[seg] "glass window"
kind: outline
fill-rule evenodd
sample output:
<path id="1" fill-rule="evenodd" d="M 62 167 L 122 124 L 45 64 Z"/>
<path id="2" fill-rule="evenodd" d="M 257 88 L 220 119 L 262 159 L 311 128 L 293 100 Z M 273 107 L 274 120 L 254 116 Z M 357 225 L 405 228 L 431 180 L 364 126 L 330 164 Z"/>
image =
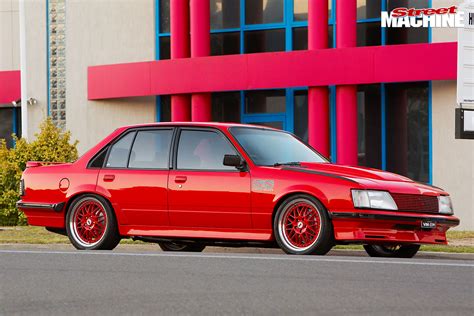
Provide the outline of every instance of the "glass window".
<path id="1" fill-rule="evenodd" d="M 224 154 L 235 155 L 236 153 L 234 149 L 221 133 L 209 131 L 185 130 L 181 132 L 178 146 L 177 163 L 177 169 L 200 170 L 236 170 L 235 167 L 225 166 L 223 164 Z"/>
<path id="2" fill-rule="evenodd" d="M 280 113 L 286 111 L 286 95 L 285 90 L 258 90 L 254 91 L 247 91 L 245 94 L 245 113 L 253 114 L 262 113 Z"/>
<path id="3" fill-rule="evenodd" d="M 168 169 L 169 153 L 172 135 L 173 131 L 170 129 L 168 130 L 138 131 L 130 155 L 129 168 L 154 169 Z"/>
<path id="4" fill-rule="evenodd" d="M 359 20 L 375 18 L 380 18 L 381 14 L 381 4 L 382 0 L 357 0 L 357 19 Z"/>
<path id="5" fill-rule="evenodd" d="M 357 46 L 377 46 L 381 45 L 381 29 L 380 22 L 376 22 L 372 23 L 357 23 Z"/>
<path id="6" fill-rule="evenodd" d="M 160 47 L 160 57 L 159 55 L 160 60 L 169 59 L 170 59 L 171 55 L 170 48 L 170 37 L 168 36 L 164 37 L 160 37 L 159 39 Z"/>
<path id="7" fill-rule="evenodd" d="M 240 0 L 210 0 L 211 29 L 216 29 L 239 28 L 240 26 Z"/>
<path id="8" fill-rule="evenodd" d="M 11 135 L 13 132 L 13 109 L 11 108 L 0 108 L 0 139 L 5 139 L 8 147 L 12 147 L 13 143 L 13 140 Z"/>
<path id="9" fill-rule="evenodd" d="M 418 83 L 386 84 L 386 98 L 387 102 L 386 106 L 387 138 L 387 170 L 407 176 L 417 181 L 425 182 L 429 182 L 429 130 L 428 101 L 429 91 L 427 82 L 422 82 Z"/>
<path id="10" fill-rule="evenodd" d="M 294 94 L 294 134 L 299 137 L 307 143 L 308 141 L 308 90 L 302 90 L 300 91 L 295 91 Z"/>
<path id="11" fill-rule="evenodd" d="M 163 33 L 169 33 L 170 31 L 170 0 L 159 0 L 160 4 L 160 32 Z"/>
<path id="12" fill-rule="evenodd" d="M 375 84 L 373 85 L 359 85 L 358 88 L 357 98 L 358 102 L 358 165 L 381 169 L 381 105 L 380 84 Z"/>
<path id="13" fill-rule="evenodd" d="M 419 27 L 421 28 L 411 28 L 404 27 L 400 28 L 386 28 L 387 32 L 387 37 L 386 42 L 388 45 L 407 44 L 424 43 L 428 43 L 429 37 L 429 28 Z"/>
<path id="14" fill-rule="evenodd" d="M 308 48 L 308 34 L 307 27 L 299 27 L 297 28 L 293 28 L 293 50 L 307 50 Z M 328 48 L 332 48 L 333 46 L 333 27 L 329 25 L 328 30 Z"/>
<path id="15" fill-rule="evenodd" d="M 266 165 L 271 166 L 277 163 L 298 162 L 326 162 L 326 160 L 292 135 L 288 133 L 267 129 L 249 128 L 235 127 L 230 129 L 233 135 L 250 157 L 255 164 L 260 165 Z"/>
<path id="16" fill-rule="evenodd" d="M 273 30 L 267 30 L 253 31 L 245 32 L 244 36 L 245 40 L 245 53 L 255 53 L 266 52 L 285 51 L 285 29 L 275 29 Z"/>
<path id="17" fill-rule="evenodd" d="M 294 13 L 293 17 L 294 21 L 307 21 L 308 19 L 308 0 L 294 0 Z M 328 14 L 329 18 L 331 18 L 332 10 L 332 0 L 328 0 L 328 8 L 329 10 Z"/>
<path id="18" fill-rule="evenodd" d="M 89 164 L 89 167 L 94 168 L 102 168 L 104 164 L 107 154 L 108 148 L 104 149 L 102 149 L 102 152 L 97 155 Z"/>
<path id="19" fill-rule="evenodd" d="M 221 92 L 217 93 L 212 93 L 212 121 L 219 122 L 240 122 L 240 108 L 241 96 L 240 92 Z"/>
<path id="20" fill-rule="evenodd" d="M 111 148 L 107 162 L 106 167 L 113 168 L 126 168 L 128 163 L 130 148 L 136 132 L 130 132 L 115 143 Z"/>
<path id="21" fill-rule="evenodd" d="M 245 24 L 258 24 L 279 23 L 283 22 L 284 0 L 245 0 Z"/>
<path id="22" fill-rule="evenodd" d="M 161 122 L 170 122 L 171 120 L 171 96 L 169 95 L 164 95 L 160 96 L 160 114 Z"/>
<path id="23" fill-rule="evenodd" d="M 214 56 L 219 55 L 240 54 L 240 32 L 226 32 L 224 33 L 217 33 L 211 34 L 211 55 Z"/>

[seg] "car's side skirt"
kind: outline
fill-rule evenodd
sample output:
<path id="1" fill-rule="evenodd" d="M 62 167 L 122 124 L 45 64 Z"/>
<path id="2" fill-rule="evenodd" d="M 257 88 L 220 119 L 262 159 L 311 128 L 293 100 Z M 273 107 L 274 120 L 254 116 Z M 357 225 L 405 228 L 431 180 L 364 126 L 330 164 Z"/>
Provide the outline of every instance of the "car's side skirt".
<path id="1" fill-rule="evenodd" d="M 170 227 L 165 227 L 127 226 L 123 225 L 119 227 L 120 234 L 123 236 L 147 236 L 160 237 L 191 238 L 195 239 L 199 238 L 208 239 L 218 239 L 260 241 L 271 241 L 273 237 L 271 230 L 258 230 L 226 229 L 207 228 L 197 227 L 184 228 Z"/>

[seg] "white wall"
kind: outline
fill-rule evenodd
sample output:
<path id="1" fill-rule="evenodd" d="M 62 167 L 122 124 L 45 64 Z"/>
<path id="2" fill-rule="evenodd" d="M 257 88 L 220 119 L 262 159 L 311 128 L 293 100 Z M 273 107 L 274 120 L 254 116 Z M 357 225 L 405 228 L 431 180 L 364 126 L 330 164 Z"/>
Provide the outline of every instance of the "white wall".
<path id="1" fill-rule="evenodd" d="M 121 125 L 151 122 L 155 121 L 155 97 L 134 98 L 100 101 L 87 101 L 87 67 L 94 65 L 154 60 L 154 0 L 67 0 L 66 6 L 66 128 L 72 132 L 72 137 L 80 141 L 78 149 L 82 153 L 94 145 L 105 136 Z M 26 0 L 27 40 L 27 64 L 28 96 L 37 99 L 38 103 L 28 108 L 29 122 L 29 138 L 38 130 L 39 123 L 46 117 L 47 107 L 47 83 L 46 10 L 46 0 Z"/>
<path id="2" fill-rule="evenodd" d="M 461 225 L 456 229 L 474 230 L 474 140 L 463 140 L 455 139 L 455 118 L 456 98 L 456 81 L 434 81 L 432 86 L 433 88 L 432 100 L 433 138 L 433 184 L 441 187 L 448 191 L 451 195 L 453 200 L 456 216 L 460 217 Z M 453 28 L 437 28 L 432 30 L 432 42 L 450 42 L 457 41 L 457 29 Z M 460 3 L 463 1 L 433 0 L 433 7 L 446 7 Z"/>
<path id="3" fill-rule="evenodd" d="M 68 0 L 66 10 L 66 60 L 67 84 L 66 89 L 67 127 L 75 138 L 80 139 L 79 152 L 85 151 L 119 126 L 138 123 L 153 122 L 156 116 L 155 111 L 155 97 L 132 98 L 101 101 L 87 101 L 87 67 L 94 65 L 154 60 L 154 23 L 154 0 L 130 0 L 108 1 L 86 0 Z"/>
<path id="4" fill-rule="evenodd" d="M 5 70 L 20 70 L 19 27 L 19 9 L 18 0 L 0 0 L 0 71 Z"/>

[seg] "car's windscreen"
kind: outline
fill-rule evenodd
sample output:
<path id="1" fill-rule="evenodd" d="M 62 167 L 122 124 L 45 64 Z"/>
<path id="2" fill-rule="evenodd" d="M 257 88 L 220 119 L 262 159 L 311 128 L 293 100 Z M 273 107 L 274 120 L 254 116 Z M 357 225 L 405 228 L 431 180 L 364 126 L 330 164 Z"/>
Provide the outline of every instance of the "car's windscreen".
<path id="1" fill-rule="evenodd" d="M 257 166 L 258 165 L 272 166 L 278 164 L 305 162 L 327 162 L 327 160 L 306 145 L 291 134 L 274 130 L 253 128 L 237 127 L 233 127 L 229 130 Z"/>

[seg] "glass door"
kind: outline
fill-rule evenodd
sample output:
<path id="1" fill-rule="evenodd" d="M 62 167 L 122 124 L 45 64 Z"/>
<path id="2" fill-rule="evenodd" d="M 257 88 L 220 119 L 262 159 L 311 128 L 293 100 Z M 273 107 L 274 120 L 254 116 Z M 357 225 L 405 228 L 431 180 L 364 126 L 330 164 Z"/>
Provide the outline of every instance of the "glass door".
<path id="1" fill-rule="evenodd" d="M 284 130 L 288 130 L 287 117 L 287 104 L 286 91 L 283 89 L 279 90 L 263 90 L 247 91 L 243 92 L 244 95 L 242 105 L 241 119 L 242 123 L 260 125 Z"/>

